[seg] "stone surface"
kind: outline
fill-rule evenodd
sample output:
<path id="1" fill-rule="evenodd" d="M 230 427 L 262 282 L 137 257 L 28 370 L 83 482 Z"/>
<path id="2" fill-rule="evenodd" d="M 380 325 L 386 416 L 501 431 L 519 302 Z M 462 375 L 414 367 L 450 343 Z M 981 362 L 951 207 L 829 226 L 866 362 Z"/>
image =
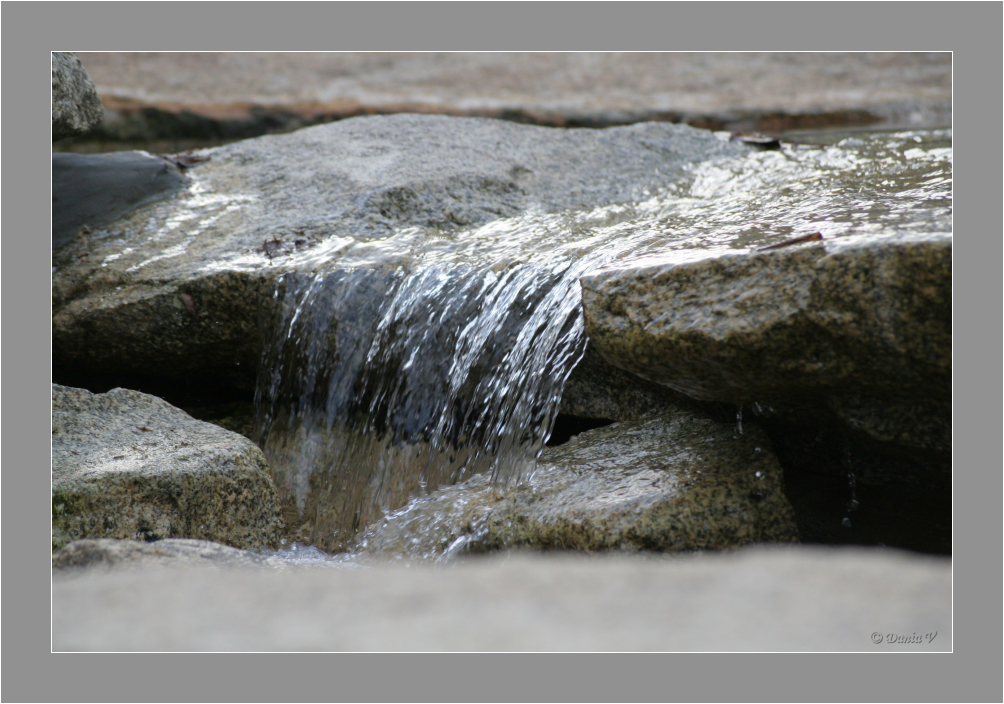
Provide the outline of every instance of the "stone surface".
<path id="1" fill-rule="evenodd" d="M 888 652 L 952 651 L 952 561 L 883 549 L 774 548 L 745 548 L 732 553 L 665 558 L 502 555 L 468 560 L 449 568 L 387 565 L 364 569 L 292 571 L 147 568 L 127 571 L 55 572 L 52 591 L 52 647 L 54 651 L 816 651 Z M 921 642 L 889 642 L 889 634 L 917 638 Z"/>
<path id="2" fill-rule="evenodd" d="M 144 542 L 106 538 L 77 540 L 65 545 L 52 555 L 52 566 L 54 570 L 67 571 L 88 569 L 93 570 L 133 569 L 155 565 L 165 567 L 197 567 L 204 566 L 227 567 L 242 567 L 265 566 L 278 569 L 287 565 L 276 557 L 239 549 L 208 541 L 176 538 Z"/>
<path id="3" fill-rule="evenodd" d="M 739 435 L 737 426 L 704 419 L 677 408 L 654 419 L 618 423 L 582 433 L 563 445 L 544 450 L 530 479 L 505 492 L 492 486 L 484 475 L 417 499 L 370 528 L 360 539 L 361 551 L 385 557 L 437 559 L 465 550 L 480 551 L 522 547 L 592 551 L 621 550 L 681 551 L 731 548 L 755 542 L 785 542 L 797 540 L 794 515 L 783 492 L 782 472 L 761 429 L 747 422 Z"/>
<path id="4" fill-rule="evenodd" d="M 798 540 L 792 510 L 784 495 L 781 469 L 763 432 L 747 422 L 740 436 L 734 427 L 678 411 L 655 419 L 619 423 L 580 434 L 564 445 L 547 451 L 527 485 L 519 487 L 488 515 L 484 546 L 491 548 L 522 546 L 547 549 L 677 551 L 730 548 L 750 543 Z"/>
<path id="5" fill-rule="evenodd" d="M 163 538 L 192 538 L 215 541 L 242 548 L 277 547 L 282 527 L 276 490 L 261 451 L 247 439 L 213 425 L 196 420 L 158 398 L 120 388 L 102 394 L 52 384 L 52 541 L 54 551 L 74 540 L 86 538 L 115 538 L 152 541 Z"/>
<path id="6" fill-rule="evenodd" d="M 563 389 L 559 412 L 582 418 L 616 420 L 635 420 L 656 415 L 669 409 L 672 405 L 686 402 L 686 397 L 666 387 L 646 380 L 608 363 L 599 355 L 594 345 L 588 344 L 584 356 L 574 368 Z"/>
<path id="7" fill-rule="evenodd" d="M 771 130 L 820 127 L 834 124 L 947 125 L 951 120 L 951 53 L 463 53 L 132 53 L 82 53 L 82 58 L 111 109 L 103 130 L 106 138 L 161 139 L 182 136 L 201 138 L 237 138 L 355 115 L 378 112 L 436 112 L 485 116 L 563 126 L 599 126 L 651 119 L 679 121 L 719 129 Z"/>
<path id="8" fill-rule="evenodd" d="M 257 324 L 263 295 L 275 274 L 293 267 L 339 258 L 348 267 L 405 266 L 430 237 L 530 211 L 550 211 L 628 201 L 664 184 L 686 165 L 718 155 L 746 153 L 748 148 L 718 140 L 712 134 L 683 126 L 653 123 L 605 130 L 558 130 L 497 121 L 413 115 L 347 120 L 280 136 L 249 140 L 203 153 L 209 159 L 188 169 L 189 184 L 176 197 L 145 206 L 55 253 L 53 263 L 53 343 L 55 368 L 179 377 L 201 373 L 252 387 L 258 358 Z"/>
<path id="9" fill-rule="evenodd" d="M 178 189 L 184 181 L 178 167 L 167 160 L 138 151 L 95 155 L 56 153 L 52 154 L 52 189 L 53 193 L 52 230 L 54 250 L 66 244 L 86 226 L 89 232 L 105 226 L 141 204 L 165 196 Z"/>
<path id="10" fill-rule="evenodd" d="M 944 415 L 951 392 L 952 237 L 948 234 L 902 235 L 861 241 L 853 237 L 686 263 L 613 268 L 582 277 L 583 305 L 590 342 L 608 362 L 697 398 L 766 406 L 805 399 L 830 400 L 854 426 L 875 435 L 944 449 L 951 418 Z M 916 424 L 925 411 L 933 411 L 933 418 Z M 931 434 L 922 429 L 932 424 L 938 428 Z"/>
<path id="11" fill-rule="evenodd" d="M 104 116 L 104 110 L 101 100 L 93 83 L 76 53 L 69 52 L 52 52 L 52 141 L 84 133 L 100 123 Z"/>

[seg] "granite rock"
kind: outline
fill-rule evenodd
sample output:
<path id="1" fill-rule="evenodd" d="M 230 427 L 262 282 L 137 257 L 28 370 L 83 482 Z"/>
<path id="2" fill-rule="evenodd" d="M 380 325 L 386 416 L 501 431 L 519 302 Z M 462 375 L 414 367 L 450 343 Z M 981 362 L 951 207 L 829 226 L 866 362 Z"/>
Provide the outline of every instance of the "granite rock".
<path id="1" fill-rule="evenodd" d="M 544 450 L 531 477 L 507 491 L 495 487 L 482 475 L 422 497 L 370 527 L 361 537 L 358 545 L 364 553 L 399 559 L 440 559 L 466 551 L 475 552 L 517 547 L 595 551 L 618 550 L 682 551 L 730 548 L 756 542 L 788 542 L 797 540 L 794 515 L 784 495 L 781 469 L 763 432 L 751 423 L 741 429 L 676 409 L 654 418 L 617 423 L 582 433 L 565 444 Z"/>
<path id="2" fill-rule="evenodd" d="M 214 541 L 240 548 L 277 547 L 282 527 L 277 494 L 261 451 L 247 439 L 216 426 L 196 420 L 160 399 L 123 388 L 101 394 L 52 384 L 52 542 L 54 551 L 79 538 L 113 538 L 150 541 L 165 538 L 190 538 Z"/>
<path id="3" fill-rule="evenodd" d="M 798 539 L 794 516 L 783 491 L 782 471 L 763 432 L 747 423 L 741 434 L 732 426 L 696 417 L 680 411 L 652 419 L 623 422 L 581 434 L 567 443 L 546 452 L 532 477 L 489 514 L 483 545 L 489 548 L 523 546 L 546 549 L 679 551 L 729 548 L 756 542 L 790 542 Z"/>
<path id="4" fill-rule="evenodd" d="M 763 252 L 717 257 L 687 263 L 615 268 L 595 272 L 581 279 L 586 326 L 591 342 L 607 362 L 696 398 L 765 407 L 810 401 L 823 407 L 830 405 L 854 427 L 879 439 L 894 439 L 916 446 L 945 449 L 950 437 L 952 260 L 952 235 L 928 234 L 866 239 L 849 237 Z"/>
<path id="5" fill-rule="evenodd" d="M 95 86 L 77 55 L 71 52 L 52 52 L 52 141 L 84 133 L 102 122 L 104 115 L 104 108 Z"/>
<path id="6" fill-rule="evenodd" d="M 429 237 L 515 215 L 632 201 L 649 189 L 664 186 L 683 166 L 718 155 L 745 153 L 749 148 L 716 139 L 711 133 L 679 125 L 652 123 L 602 130 L 559 130 L 490 120 L 421 115 L 355 118 L 283 135 L 244 141 L 193 155 L 208 158 L 188 168 L 186 187 L 174 197 L 145 206 L 60 249 L 53 257 L 53 343 L 55 368 L 179 377 L 190 375 L 194 369 L 253 387 L 257 317 L 262 304 L 260 294 L 281 271 L 335 258 L 351 266 L 407 265 L 410 250 Z"/>
<path id="7" fill-rule="evenodd" d="M 563 390 L 559 409 L 560 413 L 582 418 L 620 421 L 641 419 L 664 413 L 673 407 L 690 403 L 689 398 L 665 386 L 649 381 L 606 362 L 591 343 L 587 345 L 584 355 L 572 371 Z"/>

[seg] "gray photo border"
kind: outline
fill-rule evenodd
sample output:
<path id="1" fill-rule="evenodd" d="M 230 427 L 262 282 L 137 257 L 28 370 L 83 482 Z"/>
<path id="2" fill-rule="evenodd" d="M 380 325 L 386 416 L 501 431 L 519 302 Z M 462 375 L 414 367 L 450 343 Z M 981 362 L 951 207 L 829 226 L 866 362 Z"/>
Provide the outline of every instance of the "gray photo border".
<path id="1" fill-rule="evenodd" d="M 999 701 L 1001 697 L 1001 403 L 976 399 L 973 388 L 991 387 L 984 378 L 1001 361 L 1001 206 L 1002 4 L 985 2 L 805 3 L 387 3 L 213 3 L 8 3 L 2 4 L 4 125 L 8 137 L 3 154 L 4 296 L 8 412 L 3 501 L 4 548 L 3 701 L 221 701 L 406 700 L 428 701 L 607 700 L 824 700 Z M 749 655 L 335 654 L 51 654 L 46 473 L 41 469 L 51 445 L 44 427 L 51 410 L 46 351 L 51 349 L 51 330 L 44 313 L 50 244 L 47 236 L 49 164 L 43 157 L 51 142 L 46 117 L 49 51 L 229 50 L 672 51 L 877 50 L 881 51 L 954 51 L 956 221 L 964 238 L 955 250 L 955 386 L 957 393 L 954 445 L 954 529 L 954 654 Z"/>

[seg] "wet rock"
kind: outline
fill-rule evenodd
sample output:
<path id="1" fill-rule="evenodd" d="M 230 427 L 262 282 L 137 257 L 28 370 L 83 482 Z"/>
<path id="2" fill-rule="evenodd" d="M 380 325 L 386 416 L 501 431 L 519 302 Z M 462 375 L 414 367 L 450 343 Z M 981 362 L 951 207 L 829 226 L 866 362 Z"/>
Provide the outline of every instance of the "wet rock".
<path id="1" fill-rule="evenodd" d="M 248 440 L 216 426 L 196 420 L 158 398 L 120 388 L 102 394 L 52 384 L 52 541 L 54 550 L 81 538 L 114 538 L 151 541 L 166 538 L 190 538 L 215 541 L 240 548 L 277 547 L 282 528 L 276 491 L 261 451 Z"/>
<path id="2" fill-rule="evenodd" d="M 173 567 L 194 567 L 211 566 L 229 568 L 240 567 L 264 567 L 281 568 L 284 563 L 274 557 L 235 548 L 218 543 L 202 540 L 172 538 L 146 542 L 105 538 L 76 540 L 65 545 L 52 555 L 52 568 L 59 571 L 90 570 L 134 569 L 150 566 Z"/>
<path id="3" fill-rule="evenodd" d="M 628 201 L 667 183 L 685 165 L 717 155 L 744 153 L 746 148 L 717 140 L 712 134 L 682 126 L 656 123 L 604 130 L 558 130 L 487 120 L 411 115 L 346 120 L 285 135 L 246 141 L 199 154 L 210 159 L 188 169 L 189 184 L 176 197 L 140 208 L 79 242 L 73 241 L 53 256 L 53 340 L 55 369 L 182 376 L 199 367 L 209 374 L 243 378 L 246 386 L 253 385 L 254 368 L 245 364 L 248 341 L 253 340 L 261 299 L 256 295 L 283 269 L 341 257 L 348 266 L 407 265 L 415 247 L 429 237 L 533 210 L 550 211 Z M 191 298 L 196 312 L 184 304 L 184 294 Z M 401 228 L 420 228 L 405 238 Z"/>
<path id="4" fill-rule="evenodd" d="M 166 160 L 141 151 L 94 155 L 56 153 L 52 154 L 52 233 L 54 251 L 67 243 L 75 236 L 86 238 L 88 234 L 108 224 L 142 204 L 167 195 L 179 188 L 184 180 L 178 168 Z"/>
<path id="5" fill-rule="evenodd" d="M 102 122 L 104 115 L 104 108 L 95 86 L 77 55 L 71 52 L 52 52 L 52 141 L 84 133 Z"/>
<path id="6" fill-rule="evenodd" d="M 349 570 L 324 569 L 277 573 L 271 570 L 166 569 L 149 566 L 140 570 L 54 572 L 52 590 L 52 648 L 57 651 L 756 651 L 952 651 L 952 561 L 885 549 L 787 547 L 749 548 L 728 553 L 653 559 L 622 555 L 598 557 L 510 554 L 469 560 L 452 567 L 385 565 Z M 913 637 L 909 642 L 887 636 Z"/>
<path id="7" fill-rule="evenodd" d="M 527 486 L 522 486 L 488 515 L 484 547 L 527 546 L 546 549 L 605 550 L 613 549 L 673 551 L 728 548 L 755 542 L 797 541 L 793 512 L 783 493 L 781 470 L 762 431 L 748 424 L 738 436 L 734 427 L 678 412 L 655 419 L 619 423 L 582 434 L 560 447 L 547 450 Z"/>
<path id="8" fill-rule="evenodd" d="M 359 544 L 362 551 L 384 557 L 438 559 L 465 551 L 479 551 L 518 547 L 593 551 L 614 550 L 682 551 L 729 548 L 755 542 L 789 542 L 797 539 L 794 516 L 783 491 L 781 469 L 762 430 L 748 423 L 739 435 L 736 427 L 675 410 L 656 418 L 619 423 L 580 434 L 562 446 L 545 449 L 531 478 L 507 492 L 499 491 L 483 475 L 416 500 L 364 532 Z"/>
<path id="9" fill-rule="evenodd" d="M 813 400 L 822 407 L 831 405 L 855 428 L 881 439 L 895 439 L 915 446 L 948 447 L 950 418 L 946 413 L 951 390 L 951 294 L 952 236 L 931 234 L 893 236 L 862 241 L 851 237 L 750 254 L 717 257 L 689 263 L 613 268 L 582 277 L 583 303 L 587 331 L 598 352 L 612 364 L 697 398 L 770 407 Z"/>
<path id="10" fill-rule="evenodd" d="M 495 489 L 488 476 L 481 474 L 458 484 L 443 486 L 427 495 L 414 497 L 407 505 L 375 522 L 361 532 L 351 550 L 367 559 L 408 562 L 427 561 L 445 562 L 466 551 L 482 549 L 479 541 L 484 537 L 487 518 L 505 497 L 505 493 Z"/>

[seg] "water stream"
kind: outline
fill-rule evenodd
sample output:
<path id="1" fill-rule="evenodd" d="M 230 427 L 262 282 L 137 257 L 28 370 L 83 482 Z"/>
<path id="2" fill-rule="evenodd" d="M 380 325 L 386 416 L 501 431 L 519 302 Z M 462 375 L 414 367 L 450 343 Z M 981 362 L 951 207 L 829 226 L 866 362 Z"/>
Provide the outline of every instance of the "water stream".
<path id="1" fill-rule="evenodd" d="M 828 244 L 845 237 L 881 237 L 951 231 L 951 130 L 835 135 L 827 147 L 791 147 L 702 163 L 643 201 L 565 213 L 532 213 L 467 230 L 407 229 L 381 241 L 364 243 L 336 238 L 294 257 L 294 266 L 277 280 L 256 398 L 257 432 L 276 479 L 288 523 L 299 539 L 333 553 L 345 549 L 360 530 L 439 486 L 482 474 L 502 488 L 529 475 L 552 428 L 564 383 L 585 349 L 578 278 L 610 261 L 684 261 L 751 249 L 817 231 Z"/>

